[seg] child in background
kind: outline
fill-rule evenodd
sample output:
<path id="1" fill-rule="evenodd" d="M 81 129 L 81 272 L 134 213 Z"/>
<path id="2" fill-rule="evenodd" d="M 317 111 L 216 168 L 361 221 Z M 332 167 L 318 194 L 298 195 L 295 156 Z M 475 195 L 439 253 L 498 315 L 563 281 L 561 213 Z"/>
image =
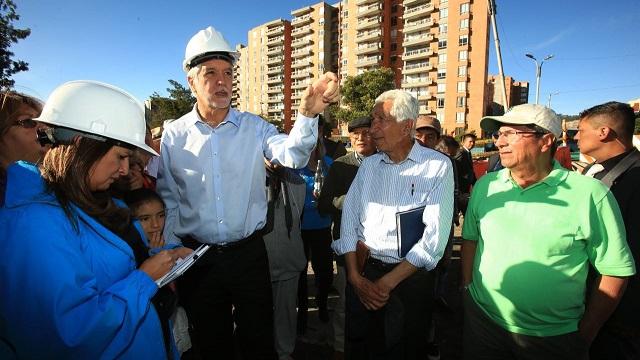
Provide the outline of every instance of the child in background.
<path id="1" fill-rule="evenodd" d="M 163 248 L 165 244 L 163 233 L 165 222 L 165 205 L 163 200 L 155 191 L 145 188 L 140 188 L 126 193 L 124 200 L 130 209 L 133 216 L 140 222 L 147 239 L 147 245 L 151 253 L 157 252 Z M 192 347 L 188 331 L 188 321 L 185 310 L 178 305 L 171 317 L 172 331 L 178 353 L 181 355 Z M 166 284 L 171 290 L 175 291 L 174 283 Z"/>

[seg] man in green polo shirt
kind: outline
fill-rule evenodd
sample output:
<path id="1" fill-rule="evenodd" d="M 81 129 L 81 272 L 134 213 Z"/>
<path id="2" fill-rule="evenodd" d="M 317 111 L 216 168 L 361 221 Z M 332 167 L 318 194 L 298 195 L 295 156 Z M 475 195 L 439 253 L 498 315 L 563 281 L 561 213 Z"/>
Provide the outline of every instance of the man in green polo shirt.
<path id="1" fill-rule="evenodd" d="M 562 168 L 553 158 L 561 128 L 560 121 L 552 110 L 539 105 L 525 104 L 510 109 L 504 116 L 486 117 L 481 120 L 481 128 L 488 133 L 497 132 L 496 144 L 505 169 L 485 175 L 475 184 L 463 225 L 462 269 L 465 292 L 464 358 L 503 359 L 578 359 L 587 357 L 589 345 L 604 322 L 615 308 L 624 290 L 628 277 L 635 273 L 634 262 L 627 244 L 620 211 L 613 195 L 599 182 Z M 586 284 L 589 262 L 598 271 L 599 276 L 592 289 L 587 289 Z"/>

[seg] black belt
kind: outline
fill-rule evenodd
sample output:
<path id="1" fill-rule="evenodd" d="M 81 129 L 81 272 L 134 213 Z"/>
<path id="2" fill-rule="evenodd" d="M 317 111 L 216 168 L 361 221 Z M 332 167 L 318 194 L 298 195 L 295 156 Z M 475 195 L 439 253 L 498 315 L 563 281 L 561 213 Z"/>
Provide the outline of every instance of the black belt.
<path id="1" fill-rule="evenodd" d="M 222 244 L 207 244 L 211 246 L 207 253 L 224 253 L 233 250 L 237 249 L 248 243 L 253 240 L 261 237 L 262 233 L 260 231 L 256 231 L 249 236 L 245 238 L 235 241 L 229 242 Z M 188 235 L 181 238 L 183 246 L 196 250 L 203 243 L 199 241 L 191 236 Z"/>
<path id="2" fill-rule="evenodd" d="M 387 272 L 395 268 L 399 263 L 386 263 L 382 261 L 369 256 L 366 262 L 366 264 L 370 265 L 383 271 Z"/>

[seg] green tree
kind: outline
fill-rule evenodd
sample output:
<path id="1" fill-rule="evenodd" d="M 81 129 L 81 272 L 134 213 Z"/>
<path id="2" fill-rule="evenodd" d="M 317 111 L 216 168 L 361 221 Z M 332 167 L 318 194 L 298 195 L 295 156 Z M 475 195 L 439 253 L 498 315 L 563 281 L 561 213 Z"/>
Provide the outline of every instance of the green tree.
<path id="1" fill-rule="evenodd" d="M 16 43 L 20 40 L 24 39 L 30 35 L 32 31 L 28 28 L 22 29 L 15 28 L 13 23 L 19 20 L 20 16 L 16 12 L 16 7 L 12 0 L 0 0 L 0 89 L 9 88 L 13 87 L 14 81 L 11 76 L 19 72 L 28 70 L 28 63 L 24 61 L 12 59 L 14 53 L 8 50 L 12 43 Z"/>
<path id="2" fill-rule="evenodd" d="M 640 134 L 640 117 L 637 117 L 635 121 L 635 129 L 634 134 Z"/>
<path id="3" fill-rule="evenodd" d="M 394 75 L 393 71 L 388 68 L 380 68 L 353 77 L 348 75 L 341 90 L 342 97 L 340 106 L 334 105 L 330 107 L 331 118 L 346 122 L 348 122 L 359 117 L 369 115 L 374 105 L 376 97 L 385 91 L 395 88 Z"/>
<path id="4" fill-rule="evenodd" d="M 156 91 L 150 96 L 151 104 L 151 109 L 148 120 L 152 128 L 154 127 L 161 126 L 164 121 L 170 119 L 176 119 L 191 111 L 196 100 L 189 89 L 178 82 L 174 80 L 168 80 L 170 84 L 170 87 L 166 89 L 169 96 L 167 97 L 160 96 Z"/>

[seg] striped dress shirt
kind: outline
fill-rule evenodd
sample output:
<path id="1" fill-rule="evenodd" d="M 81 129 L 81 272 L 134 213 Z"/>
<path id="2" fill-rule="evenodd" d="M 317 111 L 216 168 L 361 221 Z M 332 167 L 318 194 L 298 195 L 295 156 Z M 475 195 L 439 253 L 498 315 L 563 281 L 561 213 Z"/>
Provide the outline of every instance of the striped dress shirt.
<path id="1" fill-rule="evenodd" d="M 405 260 L 419 268 L 433 269 L 443 254 L 450 232 L 453 212 L 454 192 L 454 185 L 452 164 L 448 157 L 434 150 L 423 147 L 415 142 L 406 159 L 399 163 L 393 163 L 385 153 L 379 153 L 364 159 L 346 197 L 343 209 L 341 229 L 341 238 L 332 244 L 334 251 L 339 255 L 355 251 L 357 240 L 363 240 L 370 249 L 372 257 L 387 263 L 397 263 Z M 422 206 L 426 206 L 422 218 L 425 228 L 422 238 L 413 246 L 404 259 L 398 256 L 396 217 L 397 212 L 413 209 Z"/>

